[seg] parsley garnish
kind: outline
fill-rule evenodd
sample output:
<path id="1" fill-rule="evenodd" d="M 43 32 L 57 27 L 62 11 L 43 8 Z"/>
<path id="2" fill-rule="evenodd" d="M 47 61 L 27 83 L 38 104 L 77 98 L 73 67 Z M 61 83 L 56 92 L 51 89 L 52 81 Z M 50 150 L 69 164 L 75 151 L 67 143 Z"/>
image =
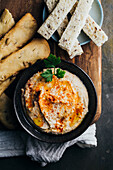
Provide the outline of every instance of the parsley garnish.
<path id="1" fill-rule="evenodd" d="M 40 75 L 42 76 L 42 77 L 46 79 L 47 83 L 48 82 L 50 81 L 51 83 L 53 76 L 53 75 L 57 76 L 59 78 L 63 78 L 65 74 L 65 71 L 64 71 L 59 68 L 56 70 L 56 74 L 55 71 L 55 66 L 61 63 L 61 60 L 59 56 L 58 59 L 55 55 L 51 54 L 50 55 L 45 61 L 44 59 L 45 67 L 48 68 L 54 68 L 54 75 L 52 72 L 52 69 L 48 69 Z"/>
<path id="2" fill-rule="evenodd" d="M 59 68 L 58 68 L 56 72 L 58 73 L 56 74 L 55 75 L 59 78 L 63 78 L 65 74 L 65 71 L 64 71 Z"/>
<path id="3" fill-rule="evenodd" d="M 51 83 L 53 75 L 52 72 L 52 70 L 50 69 L 48 69 L 40 75 L 44 78 L 46 78 L 46 81 L 49 82 L 50 81 Z"/>

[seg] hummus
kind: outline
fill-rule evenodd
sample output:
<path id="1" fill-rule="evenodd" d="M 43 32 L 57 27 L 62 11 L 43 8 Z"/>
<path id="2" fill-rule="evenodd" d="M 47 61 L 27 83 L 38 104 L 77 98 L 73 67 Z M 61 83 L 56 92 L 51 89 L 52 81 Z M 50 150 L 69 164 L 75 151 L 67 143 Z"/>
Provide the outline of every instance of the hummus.
<path id="1" fill-rule="evenodd" d="M 82 121 L 87 113 L 88 111 L 88 93 L 85 86 L 84 85 L 80 79 L 75 75 L 67 71 L 66 72 L 64 78 L 57 78 L 54 74 L 52 81 L 50 82 L 46 82 L 44 78 L 40 77 L 42 72 L 39 72 L 33 75 L 28 81 L 25 86 L 24 93 L 24 97 L 25 105 L 27 112 L 36 125 L 40 127 L 43 131 L 58 134 L 63 134 L 69 132 L 79 126 Z"/>

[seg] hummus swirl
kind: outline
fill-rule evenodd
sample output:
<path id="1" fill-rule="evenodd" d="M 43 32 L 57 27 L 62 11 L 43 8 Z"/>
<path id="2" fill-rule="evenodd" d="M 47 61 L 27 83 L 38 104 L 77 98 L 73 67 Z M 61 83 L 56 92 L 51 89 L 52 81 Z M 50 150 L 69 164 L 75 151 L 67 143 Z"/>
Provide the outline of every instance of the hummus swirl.
<path id="1" fill-rule="evenodd" d="M 47 132 L 51 132 L 57 134 L 61 134 L 66 133 L 76 128 L 81 123 L 85 116 L 88 111 L 88 94 L 86 89 L 84 85 L 80 79 L 75 75 L 66 71 L 64 78 L 60 79 L 53 75 L 53 78 L 51 82 L 46 82 L 44 78 L 40 77 L 42 72 L 39 72 L 33 75 L 28 81 L 25 86 L 24 93 L 25 106 L 27 111 L 27 112 L 36 125 L 40 127 L 43 131 Z"/>

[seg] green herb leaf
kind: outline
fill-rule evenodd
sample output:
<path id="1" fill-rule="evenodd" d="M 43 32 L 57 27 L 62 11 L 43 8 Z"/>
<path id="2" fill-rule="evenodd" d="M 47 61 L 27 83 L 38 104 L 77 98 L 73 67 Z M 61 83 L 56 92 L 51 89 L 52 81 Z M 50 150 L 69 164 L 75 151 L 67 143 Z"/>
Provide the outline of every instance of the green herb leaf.
<path id="1" fill-rule="evenodd" d="M 46 80 L 47 82 L 51 82 L 53 77 L 53 75 L 49 76 Z"/>
<path id="2" fill-rule="evenodd" d="M 51 83 L 53 75 L 52 72 L 52 70 L 50 69 L 48 69 L 40 75 L 44 78 L 46 78 L 46 81 L 49 82 L 50 81 Z"/>
<path id="3" fill-rule="evenodd" d="M 54 74 L 52 73 L 52 70 L 51 69 L 47 69 L 46 71 L 41 74 L 42 77 L 46 79 L 47 82 L 51 82 L 53 77 L 53 75 L 58 76 L 56 77 L 61 78 L 63 78 L 65 74 L 65 71 L 64 71 L 59 68 L 57 69 L 56 74 L 55 73 L 55 66 L 61 63 L 61 60 L 59 56 L 58 59 L 55 55 L 51 54 L 50 55 L 45 61 L 44 59 L 45 67 L 50 68 L 54 68 Z"/>
<path id="4" fill-rule="evenodd" d="M 56 72 L 58 73 L 54 74 L 59 78 L 63 78 L 65 74 L 65 71 L 64 71 L 59 68 L 58 68 Z"/>
<path id="5" fill-rule="evenodd" d="M 48 58 L 46 59 L 48 60 L 44 60 L 45 65 L 48 69 L 49 66 L 49 68 L 53 68 L 57 65 L 61 63 L 61 60 L 59 56 L 58 59 L 55 55 L 51 54 L 50 54 Z"/>
<path id="6" fill-rule="evenodd" d="M 48 68 L 53 68 L 55 66 L 51 64 L 48 60 L 44 60 L 45 66 Z"/>

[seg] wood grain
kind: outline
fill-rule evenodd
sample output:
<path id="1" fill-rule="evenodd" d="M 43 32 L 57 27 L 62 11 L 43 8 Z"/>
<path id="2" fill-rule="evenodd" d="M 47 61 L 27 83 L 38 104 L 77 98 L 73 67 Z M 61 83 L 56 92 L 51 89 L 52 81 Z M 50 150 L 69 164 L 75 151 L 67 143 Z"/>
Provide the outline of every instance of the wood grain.
<path id="1" fill-rule="evenodd" d="M 96 114 L 94 119 L 92 123 L 96 122 L 99 118 L 101 114 L 101 94 L 102 72 L 102 60 L 101 47 L 98 48 L 92 41 L 91 42 L 84 46 L 83 45 L 84 53 L 84 54 L 80 56 L 75 59 L 75 63 L 79 66 L 89 75 L 93 82 L 95 86 L 97 93 L 98 101 L 98 105 Z"/>
<path id="2" fill-rule="evenodd" d="M 92 42 L 88 43 L 88 44 L 83 46 L 84 54 L 75 58 L 76 59 L 70 60 L 68 54 L 63 50 L 58 47 L 57 42 L 56 44 L 53 40 L 49 40 L 49 43 L 51 48 L 51 52 L 58 56 L 61 56 L 63 59 L 68 60 L 72 62 L 77 64 L 79 66 L 84 70 L 85 70 L 92 80 L 96 88 L 98 99 L 98 106 L 96 115 L 94 119 L 93 123 L 97 121 L 99 118 L 101 114 L 101 87 L 102 75 L 101 77 L 102 71 L 102 61 L 101 48 L 99 48 Z M 18 21 L 26 12 L 30 12 L 35 18 L 37 20 L 38 26 L 39 28 L 42 23 L 42 15 L 43 7 L 44 3 L 43 0 L 5 0 L 0 0 L 0 12 L 4 12 L 3 11 L 6 7 L 12 14 L 15 20 Z"/>

